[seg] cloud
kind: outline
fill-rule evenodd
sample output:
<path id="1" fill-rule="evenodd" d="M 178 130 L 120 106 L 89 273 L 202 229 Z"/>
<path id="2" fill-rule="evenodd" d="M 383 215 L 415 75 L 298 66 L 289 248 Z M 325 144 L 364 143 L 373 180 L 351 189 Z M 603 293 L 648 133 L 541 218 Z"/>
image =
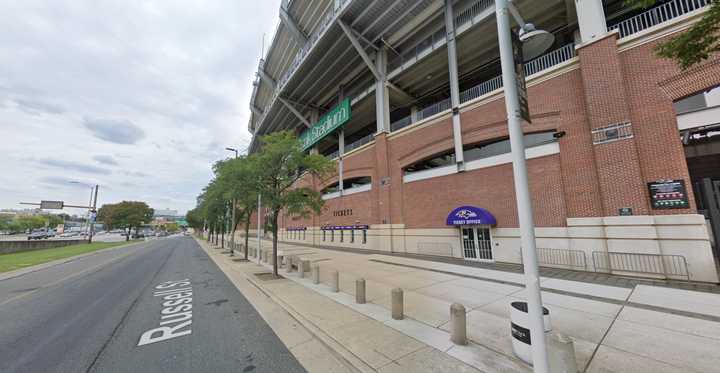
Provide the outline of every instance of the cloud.
<path id="1" fill-rule="evenodd" d="M 112 156 L 106 155 L 97 155 L 92 158 L 96 161 L 96 162 L 107 165 L 112 165 L 110 166 L 118 165 L 118 163 Z"/>
<path id="2" fill-rule="evenodd" d="M 58 159 L 47 158 L 43 159 L 37 160 L 37 162 L 45 166 L 67 170 L 76 171 L 86 173 L 94 174 L 107 175 L 111 174 L 111 171 L 107 169 L 90 165 L 83 164 L 78 162 L 69 161 Z"/>
<path id="3" fill-rule="evenodd" d="M 16 207 L 17 201 L 47 198 L 77 200 L 80 186 L 66 181 L 74 180 L 100 185 L 99 204 L 143 198 L 151 207 L 168 208 L 184 211 L 195 206 L 195 198 L 212 176 L 212 162 L 231 156 L 224 147 L 238 147 L 249 142 L 250 135 L 246 128 L 249 115 L 248 106 L 264 33 L 268 42 L 277 26 L 280 0 L 256 1 L 219 0 L 211 1 L 149 1 L 131 2 L 116 0 L 79 2 L 75 0 L 29 1 L 0 1 L 0 139 L 5 139 L 0 151 L 0 207 Z M 117 165 L 108 162 L 94 156 L 111 156 Z"/>
<path id="4" fill-rule="evenodd" d="M 142 128 L 139 127 L 127 120 L 97 119 L 85 118 L 83 123 L 85 127 L 91 131 L 96 137 L 109 142 L 119 144 L 135 144 L 146 136 Z"/>

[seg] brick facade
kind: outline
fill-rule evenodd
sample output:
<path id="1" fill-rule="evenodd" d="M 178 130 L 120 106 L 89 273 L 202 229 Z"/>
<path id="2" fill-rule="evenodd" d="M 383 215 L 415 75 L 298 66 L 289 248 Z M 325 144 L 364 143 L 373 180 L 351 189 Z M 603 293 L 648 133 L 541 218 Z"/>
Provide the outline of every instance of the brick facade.
<path id="1" fill-rule="evenodd" d="M 685 72 L 679 71 L 674 62 L 660 59 L 654 55 L 653 48 L 662 39 L 619 51 L 617 35 L 611 32 L 604 38 L 579 48 L 577 60 L 562 73 L 540 82 L 529 81 L 529 98 L 533 123 L 524 125 L 525 133 L 552 130 L 565 132 L 559 140 L 560 153 L 528 160 L 529 175 L 536 224 L 540 227 L 564 227 L 568 218 L 616 216 L 621 207 L 631 207 L 635 215 L 674 214 L 691 214 L 697 212 L 691 195 L 691 209 L 673 210 L 650 210 L 647 182 L 662 179 L 683 179 L 690 185 L 687 165 L 679 138 L 672 100 L 720 84 L 720 63 L 717 59 Z M 328 200 L 321 216 L 305 218 L 281 218 L 283 227 L 362 224 L 403 224 L 407 228 L 445 228 L 445 218 L 448 212 L 459 205 L 470 204 L 488 209 L 497 217 L 498 228 L 518 226 L 511 163 L 408 183 L 403 182 L 402 168 L 417 161 L 453 148 L 452 125 L 449 112 L 397 132 L 377 134 L 374 144 L 350 153 L 344 160 L 344 177 L 371 176 L 373 190 Z M 503 97 L 499 96 L 463 106 L 461 113 L 463 143 L 468 144 L 507 136 Z M 591 131 L 613 124 L 631 122 L 633 138 L 593 145 Z M 336 177 L 316 184 L 318 189 L 337 181 Z M 334 216 L 333 211 L 352 210 L 352 215 Z"/>

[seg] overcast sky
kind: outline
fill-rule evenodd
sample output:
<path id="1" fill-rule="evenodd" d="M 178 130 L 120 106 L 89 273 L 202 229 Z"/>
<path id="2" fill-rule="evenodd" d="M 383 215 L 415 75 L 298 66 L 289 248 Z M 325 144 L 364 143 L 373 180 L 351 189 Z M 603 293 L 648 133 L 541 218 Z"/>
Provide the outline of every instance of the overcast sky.
<path id="1" fill-rule="evenodd" d="M 67 203 L 87 203 L 90 184 L 100 184 L 99 204 L 124 200 L 142 200 L 157 209 L 171 208 L 183 212 L 195 206 L 195 198 L 210 177 L 211 162 L 231 155 L 224 147 L 247 145 L 250 136 L 246 129 L 249 116 L 248 104 L 264 32 L 268 45 L 276 26 L 280 0 L 154 0 L 0 0 L 0 208 L 21 208 L 19 201 L 63 200 Z"/>

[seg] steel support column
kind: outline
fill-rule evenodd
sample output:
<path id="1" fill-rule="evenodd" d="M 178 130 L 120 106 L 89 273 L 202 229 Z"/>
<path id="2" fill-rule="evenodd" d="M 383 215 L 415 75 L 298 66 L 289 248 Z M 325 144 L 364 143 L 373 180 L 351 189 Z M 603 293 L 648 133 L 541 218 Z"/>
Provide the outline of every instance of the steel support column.
<path id="1" fill-rule="evenodd" d="M 454 11 L 453 10 L 452 0 L 445 0 L 445 20 L 447 45 L 451 103 L 452 111 L 453 138 L 455 153 L 455 160 L 457 165 L 458 171 L 464 171 L 464 159 L 462 137 L 462 133 L 460 113 L 460 101 L 457 60 L 455 33 Z"/>
<path id="2" fill-rule="evenodd" d="M 278 98 L 281 102 L 285 106 L 307 127 L 311 127 L 311 123 L 289 102 L 283 98 L 278 96 Z"/>
<path id="3" fill-rule="evenodd" d="M 387 49 L 382 48 L 376 52 L 375 63 L 375 67 L 381 79 L 376 80 L 375 96 L 376 98 L 376 123 L 377 133 L 390 132 L 389 92 L 386 78 L 387 58 Z"/>

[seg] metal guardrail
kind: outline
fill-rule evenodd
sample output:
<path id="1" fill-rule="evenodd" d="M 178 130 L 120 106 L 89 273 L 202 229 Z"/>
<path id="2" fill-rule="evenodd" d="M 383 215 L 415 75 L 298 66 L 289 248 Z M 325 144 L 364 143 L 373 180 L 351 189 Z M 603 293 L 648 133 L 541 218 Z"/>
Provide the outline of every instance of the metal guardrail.
<path id="1" fill-rule="evenodd" d="M 587 263 L 585 253 L 579 250 L 544 248 L 536 248 L 539 266 L 562 266 L 585 270 L 587 269 Z"/>
<path id="2" fill-rule="evenodd" d="M 704 7 L 710 4 L 713 0 L 673 0 L 646 11 L 642 13 L 607 27 L 609 31 L 618 29 L 621 38 L 637 33 L 641 31 Z"/>
<path id="3" fill-rule="evenodd" d="M 569 60 L 575 57 L 575 48 L 574 43 L 570 43 L 537 58 L 529 62 L 525 65 L 525 74 L 528 76 L 542 71 Z M 460 93 L 460 102 L 463 103 L 482 96 L 503 87 L 502 76 L 500 75 L 461 92 Z M 451 108 L 450 98 L 427 106 L 418 112 L 417 121 L 421 120 Z M 391 124 L 391 131 L 396 131 L 413 123 L 410 115 L 396 121 Z"/>
<path id="4" fill-rule="evenodd" d="M 604 272 L 626 272 L 655 275 L 670 279 L 680 277 L 689 280 L 689 273 L 686 258 L 680 255 L 643 254 L 637 253 L 615 252 L 600 252 L 596 251 L 592 253 L 594 270 Z"/>
<path id="5" fill-rule="evenodd" d="M 361 146 L 371 142 L 374 138 L 374 134 L 369 134 L 345 146 L 345 152 L 348 152 L 353 150 Z"/>
<path id="6" fill-rule="evenodd" d="M 388 71 L 391 71 L 406 63 L 442 46 L 446 40 L 446 32 L 444 27 L 443 27 L 400 55 L 388 62 Z M 456 29 L 471 23 L 475 17 L 488 8 L 494 5 L 494 0 L 478 0 L 469 7 L 457 14 L 455 18 L 455 23 Z"/>
<path id="7" fill-rule="evenodd" d="M 575 47 L 574 43 L 570 43 L 525 63 L 525 75 L 529 76 L 571 59 L 575 56 Z"/>
<path id="8" fill-rule="evenodd" d="M 297 69 L 310 51 L 325 32 L 334 22 L 337 17 L 350 0 L 336 0 L 334 5 L 326 15 L 312 34 L 308 37 L 308 41 L 302 46 L 295 56 L 292 63 L 282 76 L 278 79 L 276 87 L 269 101 L 264 107 L 268 108 L 272 106 L 287 82 Z M 262 116 L 258 121 L 258 127 L 263 123 L 267 115 L 270 110 L 266 109 Z"/>

